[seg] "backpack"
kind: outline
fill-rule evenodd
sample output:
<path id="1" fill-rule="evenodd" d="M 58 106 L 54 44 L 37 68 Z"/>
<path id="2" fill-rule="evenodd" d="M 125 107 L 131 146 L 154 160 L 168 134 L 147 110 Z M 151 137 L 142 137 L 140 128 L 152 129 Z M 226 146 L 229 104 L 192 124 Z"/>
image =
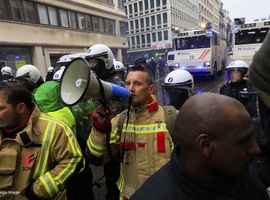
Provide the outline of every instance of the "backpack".
<path id="1" fill-rule="evenodd" d="M 177 110 L 172 106 L 162 106 L 164 110 L 165 114 L 165 116 L 167 128 L 171 136 L 174 143 L 175 144 L 176 144 L 175 137 L 174 138 L 175 132 L 175 122 L 177 114 Z M 124 121 L 126 118 L 127 113 L 127 109 L 123 111 L 119 116 L 118 125 L 117 123 L 118 130 L 118 134 L 121 135 L 123 127 Z"/>

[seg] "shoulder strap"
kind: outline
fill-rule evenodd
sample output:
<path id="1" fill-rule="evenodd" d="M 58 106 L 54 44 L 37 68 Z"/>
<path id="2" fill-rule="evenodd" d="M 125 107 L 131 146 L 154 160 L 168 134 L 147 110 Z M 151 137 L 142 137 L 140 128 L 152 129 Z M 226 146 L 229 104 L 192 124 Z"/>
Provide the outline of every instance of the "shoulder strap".
<path id="1" fill-rule="evenodd" d="M 175 144 L 176 144 L 175 137 L 174 138 L 175 134 L 175 122 L 177 114 L 175 107 L 169 105 L 167 106 L 162 106 L 165 112 L 166 124 L 169 132 L 171 136 L 174 143 Z"/>
<path id="2" fill-rule="evenodd" d="M 126 118 L 128 109 L 127 111 L 127 109 L 125 110 L 119 114 L 119 118 L 117 128 L 118 126 L 118 130 L 119 138 L 121 136 L 123 127 L 124 121 Z"/>

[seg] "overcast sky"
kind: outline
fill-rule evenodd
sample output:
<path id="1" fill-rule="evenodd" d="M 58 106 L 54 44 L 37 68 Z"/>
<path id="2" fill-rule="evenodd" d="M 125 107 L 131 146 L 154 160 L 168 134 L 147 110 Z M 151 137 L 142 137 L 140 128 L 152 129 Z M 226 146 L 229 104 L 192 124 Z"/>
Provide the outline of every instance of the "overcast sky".
<path id="1" fill-rule="evenodd" d="M 222 1 L 224 5 L 224 9 L 228 10 L 229 12 L 230 19 L 245 17 L 246 18 L 246 22 L 251 22 L 255 20 L 253 19 L 268 18 L 270 13 L 270 0 L 220 0 Z"/>

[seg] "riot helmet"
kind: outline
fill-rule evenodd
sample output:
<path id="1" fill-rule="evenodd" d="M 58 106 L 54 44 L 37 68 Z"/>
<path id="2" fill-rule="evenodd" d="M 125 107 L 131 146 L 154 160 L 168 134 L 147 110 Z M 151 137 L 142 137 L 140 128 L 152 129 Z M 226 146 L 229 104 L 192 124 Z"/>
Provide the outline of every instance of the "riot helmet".
<path id="1" fill-rule="evenodd" d="M 121 77 L 121 80 L 124 80 L 125 70 L 125 68 L 122 62 L 115 60 L 114 61 L 114 66 L 116 74 L 120 79 Z"/>
<path id="2" fill-rule="evenodd" d="M 175 107 L 175 108 L 179 110 L 187 99 L 194 94 L 194 83 L 193 76 L 187 71 L 182 69 L 178 69 L 171 72 L 166 76 L 163 84 L 162 85 L 162 90 L 163 104 L 166 105 L 171 105 Z"/>
<path id="3" fill-rule="evenodd" d="M 114 56 L 110 48 L 107 46 L 103 44 L 96 44 L 87 49 L 87 56 L 86 54 L 85 58 L 89 63 L 91 70 L 92 70 L 96 73 L 98 77 L 101 77 L 108 73 L 113 73 L 115 72 L 114 67 L 113 60 L 114 62 Z"/>
<path id="4" fill-rule="evenodd" d="M 22 66 L 17 70 L 16 75 L 16 79 L 20 79 L 29 81 L 34 83 L 38 86 L 45 82 L 44 81 L 37 67 L 33 65 L 29 64 L 27 64 Z"/>
<path id="5" fill-rule="evenodd" d="M 13 75 L 13 71 L 11 67 L 7 66 L 3 66 L 5 67 L 2 67 L 1 72 L 2 75 L 11 75 L 12 76 Z"/>
<path id="6" fill-rule="evenodd" d="M 248 65 L 245 61 L 239 60 L 237 60 L 232 62 L 227 66 L 226 71 L 226 77 L 228 81 L 235 82 L 239 82 L 243 81 L 243 78 L 247 75 L 248 71 Z"/>
<path id="7" fill-rule="evenodd" d="M 55 72 L 53 76 L 53 80 L 59 82 L 61 81 L 62 75 L 66 67 L 64 66 L 62 66 L 59 70 Z"/>

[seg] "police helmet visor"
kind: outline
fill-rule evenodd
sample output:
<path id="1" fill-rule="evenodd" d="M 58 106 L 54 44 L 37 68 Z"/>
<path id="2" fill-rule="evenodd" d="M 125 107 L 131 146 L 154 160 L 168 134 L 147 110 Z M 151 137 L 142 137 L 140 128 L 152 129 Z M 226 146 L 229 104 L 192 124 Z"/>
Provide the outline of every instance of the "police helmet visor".
<path id="1" fill-rule="evenodd" d="M 189 98 L 189 93 L 187 89 L 179 88 L 170 88 L 167 87 L 163 88 L 162 96 L 163 98 L 163 104 L 166 105 L 171 105 L 175 107 L 175 108 L 179 110 L 187 99 Z"/>

